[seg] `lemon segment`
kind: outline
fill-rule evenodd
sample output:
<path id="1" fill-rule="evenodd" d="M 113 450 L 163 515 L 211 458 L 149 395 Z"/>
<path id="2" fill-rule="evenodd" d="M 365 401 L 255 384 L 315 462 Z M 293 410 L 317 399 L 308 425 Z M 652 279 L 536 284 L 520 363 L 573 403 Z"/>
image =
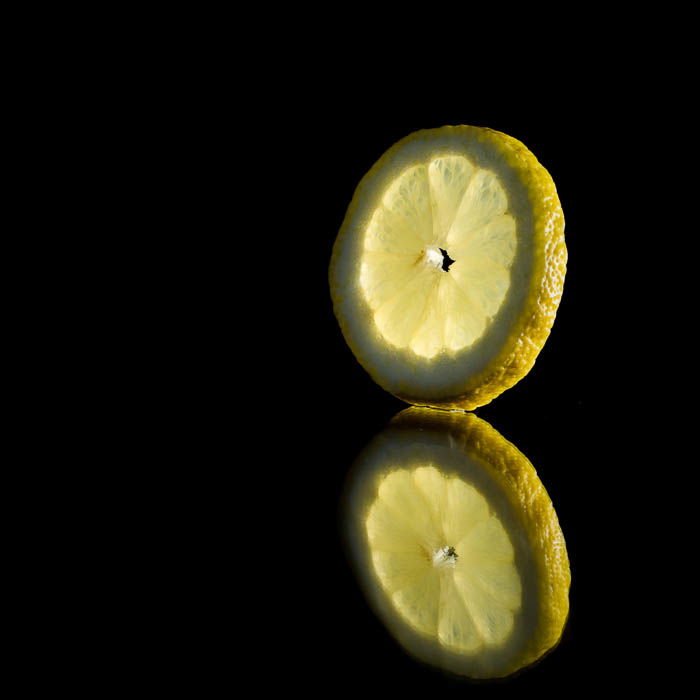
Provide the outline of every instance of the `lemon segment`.
<path id="1" fill-rule="evenodd" d="M 365 176 L 357 189 L 335 243 L 329 273 L 334 309 L 345 338 L 361 363 L 381 386 L 408 402 L 447 408 L 473 408 L 487 402 L 527 374 L 548 335 L 561 294 L 566 263 L 561 207 L 550 175 L 521 143 L 503 133 L 477 127 L 461 126 L 419 131 L 393 146 Z"/>

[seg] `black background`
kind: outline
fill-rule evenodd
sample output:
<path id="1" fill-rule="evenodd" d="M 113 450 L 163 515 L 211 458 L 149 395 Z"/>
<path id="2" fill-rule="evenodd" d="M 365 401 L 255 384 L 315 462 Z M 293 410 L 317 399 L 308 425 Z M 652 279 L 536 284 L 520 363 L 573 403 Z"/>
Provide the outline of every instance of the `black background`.
<path id="1" fill-rule="evenodd" d="M 282 682 L 334 693 L 339 690 L 492 692 L 555 687 L 563 681 L 594 686 L 602 676 L 625 685 L 639 662 L 639 601 L 647 595 L 648 578 L 642 577 L 630 587 L 630 571 L 639 557 L 636 516 L 639 482 L 628 453 L 647 423 L 639 414 L 629 349 L 630 338 L 637 333 L 636 302 L 644 292 L 635 279 L 636 246 L 628 245 L 634 228 L 651 225 L 643 208 L 646 160 L 635 145 L 646 127 L 630 121 L 627 111 L 573 105 L 535 110 L 464 105 L 420 115 L 400 110 L 394 114 L 298 113 L 269 131 L 283 134 L 270 150 L 289 164 L 288 191 L 263 213 L 280 243 L 261 253 L 259 275 L 276 282 L 283 293 L 259 312 L 257 323 L 267 339 L 255 354 L 265 373 L 268 395 L 257 418 L 270 458 L 262 469 L 263 481 L 275 470 L 276 498 L 267 501 L 275 567 L 257 575 L 256 585 L 270 591 L 267 624 L 278 638 Z M 520 139 L 550 172 L 556 184 L 565 216 L 569 262 L 562 301 L 550 336 L 533 369 L 518 384 L 476 412 L 530 459 L 551 497 L 567 543 L 572 575 L 570 617 L 559 646 L 537 665 L 505 681 L 471 683 L 425 666 L 407 657 L 371 613 L 345 559 L 338 532 L 338 506 L 347 472 L 360 450 L 406 405 L 376 385 L 353 357 L 333 316 L 327 278 L 331 248 L 357 183 L 388 147 L 414 130 L 462 123 L 491 127 Z"/>

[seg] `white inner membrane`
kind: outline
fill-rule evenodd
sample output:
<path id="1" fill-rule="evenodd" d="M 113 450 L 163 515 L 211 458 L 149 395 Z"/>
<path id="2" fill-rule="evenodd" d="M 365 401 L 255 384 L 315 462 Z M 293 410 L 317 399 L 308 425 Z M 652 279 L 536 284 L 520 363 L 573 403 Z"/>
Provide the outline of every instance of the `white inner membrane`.
<path id="1" fill-rule="evenodd" d="M 416 631 L 437 638 L 442 646 L 458 653 L 472 653 L 504 644 L 513 630 L 514 614 L 521 606 L 521 581 L 515 565 L 513 546 L 500 520 L 489 508 L 486 500 L 473 486 L 456 477 L 444 475 L 433 466 L 428 465 L 412 469 L 395 469 L 380 482 L 377 496 L 368 513 L 366 528 L 376 576 L 400 616 Z"/>
<path id="2" fill-rule="evenodd" d="M 430 358 L 442 352 L 455 352 L 471 345 L 480 338 L 503 303 L 510 285 L 510 270 L 516 251 L 516 221 L 508 211 L 508 197 L 494 172 L 477 167 L 463 155 L 444 155 L 404 170 L 387 188 L 365 231 L 360 271 L 360 285 L 380 335 L 393 346 L 410 349 L 419 356 Z M 444 269 L 443 249 L 452 262 Z"/>

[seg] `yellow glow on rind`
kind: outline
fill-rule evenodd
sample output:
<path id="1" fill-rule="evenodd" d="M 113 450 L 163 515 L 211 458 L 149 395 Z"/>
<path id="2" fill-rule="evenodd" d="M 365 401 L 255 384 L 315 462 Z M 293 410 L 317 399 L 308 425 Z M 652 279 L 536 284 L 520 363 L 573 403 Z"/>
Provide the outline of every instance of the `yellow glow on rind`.
<path id="1" fill-rule="evenodd" d="M 375 325 L 382 337 L 396 348 L 408 348 L 421 357 L 430 358 L 444 352 L 456 352 L 472 345 L 483 335 L 504 301 L 510 285 L 510 269 L 516 253 L 516 221 L 508 211 L 508 199 L 503 186 L 492 171 L 476 167 L 464 155 L 440 155 L 423 164 L 410 166 L 393 180 L 384 193 L 365 230 L 359 282 L 364 296 L 372 311 Z M 453 261 L 448 270 L 442 269 L 440 249 L 445 250 Z"/>

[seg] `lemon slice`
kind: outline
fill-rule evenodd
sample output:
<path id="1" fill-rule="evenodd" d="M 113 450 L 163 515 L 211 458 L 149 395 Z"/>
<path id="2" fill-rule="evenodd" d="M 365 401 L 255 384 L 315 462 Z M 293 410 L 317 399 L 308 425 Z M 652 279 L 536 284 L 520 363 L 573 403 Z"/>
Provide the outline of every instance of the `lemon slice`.
<path id="1" fill-rule="evenodd" d="M 379 617 L 407 651 L 421 660 L 458 674 L 479 678 L 504 677 L 534 662 L 558 642 L 567 618 L 570 571 L 564 538 L 555 512 L 544 487 L 528 459 L 484 421 L 471 414 L 448 413 L 414 407 L 403 412 L 361 453 L 347 488 L 344 517 L 350 556 L 363 588 Z"/>
<path id="2" fill-rule="evenodd" d="M 365 176 L 357 188 L 333 248 L 329 274 L 334 310 L 345 338 L 358 360 L 380 386 L 411 404 L 470 410 L 486 403 L 521 379 L 531 368 L 550 331 L 562 293 L 567 257 L 562 209 L 551 177 L 522 143 L 504 133 L 472 126 L 447 127 L 416 132 L 391 147 Z"/>

